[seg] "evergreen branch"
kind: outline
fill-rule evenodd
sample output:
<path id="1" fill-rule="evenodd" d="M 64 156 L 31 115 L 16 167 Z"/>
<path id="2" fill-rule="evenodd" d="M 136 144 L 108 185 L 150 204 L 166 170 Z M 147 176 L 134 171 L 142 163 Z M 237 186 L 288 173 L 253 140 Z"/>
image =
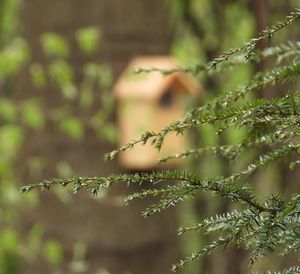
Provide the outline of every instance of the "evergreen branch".
<path id="1" fill-rule="evenodd" d="M 258 239 L 255 246 L 250 255 L 249 260 L 249 265 L 252 266 L 256 261 L 258 257 L 260 257 L 265 256 L 267 252 L 273 252 L 274 248 L 278 246 L 279 238 L 278 230 L 283 230 L 282 223 L 280 226 L 276 220 L 277 215 L 274 211 L 273 213 L 266 217 L 264 219 L 257 230 L 255 235 Z"/>
<path id="2" fill-rule="evenodd" d="M 249 137 L 241 143 L 230 145 L 216 146 L 202 147 L 194 149 L 184 151 L 180 153 L 169 155 L 159 159 L 159 163 L 164 163 L 170 160 L 175 159 L 182 159 L 190 157 L 198 157 L 205 153 L 211 153 L 215 155 L 220 155 L 229 159 L 230 160 L 236 159 L 237 155 L 241 154 L 247 148 L 252 147 L 258 147 L 264 145 L 274 146 L 275 145 L 283 145 L 284 142 L 290 141 L 296 137 L 300 135 L 300 130 L 297 129 L 289 131 L 288 127 L 292 124 L 287 124 L 289 125 L 280 126 L 280 128 L 276 128 L 276 133 L 267 133 L 254 139 L 252 135 L 249 141 Z M 299 160 L 290 163 L 290 168 L 294 169 L 296 165 L 300 164 Z M 275 124 L 279 122 L 276 120 L 271 122 Z M 297 122 L 298 125 L 298 119 Z"/>
<path id="3" fill-rule="evenodd" d="M 253 58 L 254 52 L 258 43 L 263 40 L 272 38 L 276 32 L 288 26 L 293 23 L 300 18 L 300 9 L 296 9 L 282 21 L 278 22 L 262 31 L 258 37 L 254 38 L 247 42 L 243 44 L 243 46 L 231 49 L 225 52 L 211 61 L 206 64 L 207 65 L 201 64 L 195 65 L 193 66 L 179 67 L 168 69 L 160 69 L 154 68 L 146 69 L 140 68 L 136 69 L 136 73 L 147 73 L 157 71 L 162 73 L 166 75 L 176 72 L 183 72 L 187 73 L 198 74 L 204 71 L 210 72 L 216 69 L 218 65 L 228 60 L 231 56 L 242 51 L 247 61 Z"/>
<path id="4" fill-rule="evenodd" d="M 246 145 L 242 144 L 236 144 L 232 145 L 215 146 L 207 147 L 203 147 L 195 149 L 187 150 L 183 152 L 170 155 L 159 159 L 159 163 L 164 163 L 172 159 L 180 159 L 189 157 L 193 156 L 197 156 L 197 157 L 205 153 L 209 152 L 213 154 L 220 155 L 221 155 L 230 159 L 231 159 L 235 158 L 237 154 L 241 152 L 242 150 Z"/>
<path id="5" fill-rule="evenodd" d="M 296 253 L 300 248 L 299 229 L 299 227 L 295 228 L 297 229 L 288 229 L 285 231 L 280 235 L 280 239 L 281 239 L 279 243 L 283 248 L 282 253 L 281 251 L 280 256 L 285 256 L 291 252 Z"/>
<path id="6" fill-rule="evenodd" d="M 222 177 L 203 180 L 198 179 L 195 175 L 191 175 L 185 174 L 188 176 L 185 180 L 181 179 L 181 184 L 172 186 L 168 186 L 166 190 L 160 190 L 163 194 L 159 202 L 153 204 L 148 207 L 143 213 L 144 217 L 148 217 L 156 213 L 158 213 L 162 210 L 176 205 L 177 203 L 193 197 L 199 192 L 202 191 L 204 192 L 209 191 L 215 193 L 224 198 L 230 200 L 234 202 L 243 202 L 258 210 L 262 212 L 270 210 L 266 207 L 265 207 L 257 202 L 253 194 L 250 190 L 250 186 L 246 184 L 242 186 L 232 183 L 229 184 L 228 178 L 222 178 Z M 138 198 L 143 198 L 147 195 L 151 195 L 151 192 L 142 192 L 140 197 L 138 193 L 134 197 L 130 195 L 130 200 Z"/>
<path id="7" fill-rule="evenodd" d="M 150 139 L 152 144 L 155 148 L 160 149 L 167 134 L 174 132 L 177 134 L 182 134 L 184 130 L 196 127 L 202 124 L 211 124 L 232 117 L 236 117 L 234 112 L 230 113 L 226 117 L 211 116 L 211 112 L 220 108 L 224 111 L 225 109 L 229 109 L 232 104 L 242 98 L 251 91 L 255 91 L 268 85 L 282 82 L 296 75 L 300 74 L 300 63 L 296 63 L 292 65 L 274 69 L 269 72 L 263 74 L 259 73 L 252 81 L 247 84 L 242 86 L 237 90 L 218 97 L 211 103 L 199 108 L 193 110 L 187 113 L 185 118 L 173 123 L 156 133 L 151 131 L 146 132 L 138 139 L 126 144 L 120 148 L 109 153 L 105 154 L 105 159 L 111 160 L 119 153 L 133 148 L 138 143 L 146 144 Z"/>
<path id="8" fill-rule="evenodd" d="M 265 256 L 267 252 L 272 252 L 277 246 L 282 246 L 287 239 L 292 243 L 291 250 L 295 251 L 294 247 L 298 248 L 299 236 L 297 233 L 293 235 L 287 227 L 289 223 L 295 224 L 295 222 L 286 216 L 296 212 L 290 209 L 299 206 L 299 196 L 295 197 L 292 202 L 286 204 L 284 200 L 279 196 L 269 198 L 266 202 L 267 208 L 273 208 L 273 210 L 263 212 L 263 216 L 261 216 L 262 212 L 254 208 L 240 212 L 234 211 L 231 213 L 224 214 L 215 218 L 206 219 L 201 223 L 191 227 L 184 227 L 179 230 L 180 234 L 181 234 L 187 231 L 205 229 L 208 233 L 221 230 L 221 231 L 229 233 L 227 235 L 219 236 L 217 240 L 195 253 L 185 259 L 180 261 L 177 265 L 173 266 L 174 272 L 186 264 L 197 259 L 201 256 L 208 254 L 218 247 L 225 246 L 229 243 L 235 243 L 239 246 L 243 245 L 250 246 L 254 239 L 256 243 L 253 248 L 250 258 L 250 262 L 251 266 L 260 256 Z M 298 210 L 298 221 L 300 215 Z M 294 244 L 293 239 L 297 241 Z"/>
<path id="9" fill-rule="evenodd" d="M 296 152 L 300 147 L 300 144 L 295 145 L 291 143 L 278 149 L 273 151 L 268 154 L 262 155 L 258 160 L 251 164 L 245 169 L 232 175 L 227 178 L 227 180 L 233 182 L 237 180 L 239 178 L 243 176 L 248 176 L 254 172 L 254 171 L 263 166 L 265 166 L 277 160 L 284 159 L 289 155 Z"/>
<path id="10" fill-rule="evenodd" d="M 233 215 L 236 219 L 233 226 L 231 223 L 231 228 L 233 228 L 229 234 L 225 236 L 219 236 L 217 240 L 214 241 L 208 245 L 203 248 L 198 252 L 193 253 L 192 255 L 182 260 L 177 264 L 172 266 L 172 271 L 176 271 L 180 269 L 186 265 L 186 264 L 198 259 L 202 256 L 209 254 L 214 250 L 219 247 L 224 246 L 224 249 L 230 242 L 236 242 L 240 245 L 244 240 L 243 235 L 245 231 L 254 230 L 253 222 L 257 223 L 257 219 L 259 216 L 259 211 L 249 211 L 244 212 L 241 216 Z"/>
<path id="11" fill-rule="evenodd" d="M 231 228 L 233 224 L 236 224 L 242 217 L 246 215 L 251 215 L 251 217 L 254 213 L 250 210 L 248 209 L 239 213 L 236 209 L 232 212 L 228 212 L 221 215 L 216 215 L 215 217 L 211 217 L 203 220 L 203 222 L 194 225 L 189 227 L 182 227 L 178 230 L 178 234 L 181 235 L 187 232 L 194 231 L 198 231 L 204 229 L 207 231 L 205 232 L 211 232 L 217 230 L 225 230 Z"/>
<path id="12" fill-rule="evenodd" d="M 174 265 L 173 265 L 171 270 L 174 272 L 177 272 L 178 270 L 183 268 L 186 264 L 194 261 L 205 255 L 209 255 L 212 251 L 221 246 L 225 246 L 230 242 L 231 238 L 230 236 L 226 237 L 219 236 L 216 240 L 212 242 L 208 245 L 204 247 L 201 251 L 192 253 L 192 255 L 182 260 L 180 260 L 180 262 Z"/>
<path id="13" fill-rule="evenodd" d="M 271 100 L 255 100 L 250 103 L 239 104 L 239 100 L 244 98 L 250 93 L 270 85 L 277 85 L 293 79 L 300 74 L 300 66 L 299 59 L 294 58 L 290 64 L 256 74 L 253 79 L 244 85 L 228 93 L 220 95 L 210 103 L 187 112 L 184 118 L 167 126 L 159 132 L 148 131 L 139 138 L 106 155 L 106 159 L 112 159 L 120 152 L 133 148 L 137 144 L 145 144 L 149 142 L 156 148 L 160 150 L 168 133 L 183 134 L 185 130 L 203 125 L 213 126 L 219 133 L 226 128 L 247 129 L 247 137 L 238 144 L 208 147 L 189 150 L 162 158 L 161 163 L 173 158 L 183 158 L 200 155 L 207 152 L 215 154 L 220 154 L 231 159 L 244 152 L 248 147 L 262 145 L 268 146 L 271 151 L 265 153 L 242 169 L 226 177 L 222 176 L 204 179 L 192 173 L 177 171 L 163 171 L 144 173 L 113 175 L 106 177 L 77 177 L 69 179 L 56 179 L 46 180 L 38 184 L 21 187 L 21 192 L 28 192 L 36 188 L 49 190 L 52 186 L 71 187 L 74 193 L 84 189 L 93 195 L 97 195 L 101 188 L 106 188 L 118 183 L 143 185 L 149 183 L 153 184 L 164 183 L 157 188 L 144 189 L 127 197 L 124 202 L 129 202 L 149 196 L 159 197 L 158 201 L 144 210 L 143 215 L 147 217 L 162 210 L 175 205 L 180 202 L 194 197 L 200 192 L 211 192 L 229 200 L 244 206 L 244 210 L 219 215 L 206 219 L 199 223 L 189 227 L 182 227 L 179 231 L 179 235 L 188 231 L 202 230 L 206 233 L 216 233 L 217 238 L 199 251 L 186 258 L 173 267 L 174 271 L 181 268 L 187 263 L 195 260 L 204 255 L 209 254 L 219 247 L 225 247 L 231 243 L 239 247 L 243 246 L 250 250 L 249 265 L 253 265 L 259 258 L 279 248 L 282 256 L 299 251 L 300 245 L 300 195 L 296 195 L 288 201 L 279 195 L 269 197 L 262 201 L 258 200 L 251 186 L 243 183 L 241 179 L 249 176 L 259 169 L 275 161 L 279 161 L 295 155 L 299 158 L 300 114 L 300 97 L 299 92 L 291 92 L 285 96 Z M 291 42 L 261 51 L 256 51 L 257 45 L 262 40 L 271 38 L 277 31 L 291 24 L 300 17 L 300 9 L 297 9 L 282 21 L 266 29 L 256 38 L 252 39 L 238 48 L 231 49 L 205 65 L 201 65 L 165 70 L 152 69 L 146 70 L 141 69 L 137 72 L 159 71 L 168 74 L 176 71 L 197 73 L 204 71 L 211 73 L 238 63 L 258 62 L 269 57 L 276 57 L 279 62 L 286 58 L 298 56 L 300 52 L 300 42 Z M 268 274 L 285 273 L 300 273 L 298 266 L 279 272 L 267 272 Z M 292 158 L 290 165 L 293 167 L 300 163 L 299 159 Z"/>
<path id="14" fill-rule="evenodd" d="M 157 190 L 157 195 L 168 191 L 168 195 L 160 200 L 160 206 L 153 205 L 146 210 L 144 215 L 148 216 L 156 212 L 160 211 L 161 208 L 166 208 L 173 205 L 177 202 L 183 200 L 183 198 L 192 195 L 198 190 L 215 192 L 228 199 L 235 201 L 242 201 L 249 204 L 261 211 L 267 211 L 268 209 L 257 203 L 253 197 L 253 194 L 249 191 L 248 186 L 238 187 L 233 184 L 225 184 L 226 179 L 222 178 L 215 178 L 206 180 L 202 180 L 195 175 L 191 173 L 176 171 L 159 171 L 161 172 L 114 175 L 107 177 L 93 177 L 89 178 L 81 177 L 64 180 L 65 179 L 58 179 L 46 180 L 40 183 L 21 187 L 21 192 L 28 192 L 36 188 L 49 190 L 52 186 L 59 185 L 65 187 L 71 185 L 75 193 L 82 189 L 85 189 L 94 195 L 97 195 L 100 189 L 109 187 L 114 183 L 140 184 L 148 182 L 154 183 L 165 182 L 181 182 L 182 184 L 178 185 L 168 186 L 169 190 Z M 148 192 L 143 192 L 139 195 L 131 196 L 127 201 L 137 198 L 142 198 L 148 195 L 152 195 L 156 193 L 151 190 Z"/>
<path id="15" fill-rule="evenodd" d="M 298 266 L 294 266 L 287 269 L 280 271 L 274 271 L 276 272 L 269 271 L 261 273 L 256 272 L 252 274 L 300 274 L 300 267 Z"/>
<path id="16" fill-rule="evenodd" d="M 264 50 L 260 53 L 258 53 L 256 57 L 254 57 L 256 62 L 258 62 L 262 59 L 270 57 L 276 57 L 278 63 L 279 63 L 284 59 L 296 55 L 294 56 L 300 55 L 300 41 L 290 41 L 286 44 L 283 44 L 273 47 L 268 48 Z"/>
<path id="17" fill-rule="evenodd" d="M 250 61 L 252 63 L 258 63 L 262 61 L 267 58 L 276 57 L 277 64 L 281 63 L 286 59 L 292 57 L 298 57 L 300 54 L 300 41 L 290 41 L 286 44 L 283 44 L 265 49 L 261 51 L 258 51 L 253 54 L 249 60 L 243 55 L 239 55 L 233 56 L 226 61 L 225 61 L 218 66 L 215 71 L 210 71 L 208 74 L 210 77 L 216 74 L 229 69 L 238 65 L 242 65 L 246 64 Z"/>

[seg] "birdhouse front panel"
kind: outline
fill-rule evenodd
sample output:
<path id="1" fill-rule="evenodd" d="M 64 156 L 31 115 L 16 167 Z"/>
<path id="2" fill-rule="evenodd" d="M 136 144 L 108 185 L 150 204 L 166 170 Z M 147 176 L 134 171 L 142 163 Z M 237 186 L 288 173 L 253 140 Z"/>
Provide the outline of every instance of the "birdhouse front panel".
<path id="1" fill-rule="evenodd" d="M 146 73 L 139 77 L 127 75 L 133 72 L 133 67 L 137 68 L 144 67 L 160 67 L 163 63 L 165 68 L 168 63 L 170 68 L 176 66 L 166 57 L 147 57 L 135 60 L 133 62 L 120 78 L 115 87 L 116 96 L 118 100 L 118 105 L 117 116 L 119 128 L 119 143 L 121 146 L 139 138 L 145 131 L 151 131 L 158 132 L 171 123 L 180 119 L 184 116 L 186 98 L 191 97 L 191 93 L 196 91 L 194 83 L 187 76 L 177 73 L 172 74 L 168 76 L 164 76 L 159 72 Z M 170 134 L 166 138 L 164 144 L 160 153 L 150 144 L 143 145 L 138 143 L 133 149 L 121 153 L 119 158 L 121 166 L 130 170 L 149 170 L 157 167 L 159 158 L 168 155 L 180 152 L 186 148 L 186 138 L 180 135 Z M 170 161 L 169 165 L 179 164 L 179 161 Z"/>
<path id="2" fill-rule="evenodd" d="M 145 100 L 129 100 L 121 103 L 119 115 L 120 145 L 123 145 L 131 141 L 140 137 L 144 132 L 149 130 L 157 132 L 176 120 L 181 118 L 183 113 L 177 105 L 173 105 L 165 109 L 161 109 L 160 102 L 157 101 L 149 102 Z M 120 162 L 122 166 L 128 169 L 141 170 L 147 170 L 156 167 L 159 157 L 165 156 L 173 153 L 178 152 L 186 147 L 185 142 L 185 138 L 182 136 L 175 136 L 174 134 L 170 134 L 166 139 L 165 143 L 160 153 L 150 144 L 143 145 L 139 144 L 134 147 L 134 149 L 126 151 L 120 154 Z"/>

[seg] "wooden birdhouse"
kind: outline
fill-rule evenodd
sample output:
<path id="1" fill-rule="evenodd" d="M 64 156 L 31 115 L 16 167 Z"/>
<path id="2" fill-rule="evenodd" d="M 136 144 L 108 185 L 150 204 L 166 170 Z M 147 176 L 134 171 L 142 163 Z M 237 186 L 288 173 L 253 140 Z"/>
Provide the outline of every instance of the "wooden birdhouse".
<path id="1" fill-rule="evenodd" d="M 182 118 L 186 109 L 186 101 L 198 93 L 200 89 L 195 80 L 186 74 L 176 72 L 166 76 L 159 72 L 141 73 L 133 73 L 136 68 L 148 68 L 168 69 L 176 67 L 176 64 L 172 58 L 163 56 L 149 57 L 137 57 L 132 61 L 116 83 L 114 90 L 118 103 L 117 116 L 119 131 L 119 145 L 124 145 L 135 139 L 139 138 L 145 131 L 150 131 L 158 132 L 169 124 Z M 149 144 L 144 145 L 138 144 L 132 149 L 120 154 L 119 160 L 122 167 L 129 170 L 149 170 L 157 167 L 159 158 L 168 155 L 182 151 L 187 148 L 185 136 L 175 136 L 175 134 L 169 134 L 165 140 L 164 144 L 160 153 Z M 175 165 L 174 161 L 168 164 Z"/>

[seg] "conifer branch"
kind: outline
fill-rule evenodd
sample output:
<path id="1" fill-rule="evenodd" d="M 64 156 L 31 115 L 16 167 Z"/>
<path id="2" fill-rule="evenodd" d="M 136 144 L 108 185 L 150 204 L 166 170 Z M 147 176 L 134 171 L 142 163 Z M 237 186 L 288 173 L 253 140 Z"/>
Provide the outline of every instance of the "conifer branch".
<path id="1" fill-rule="evenodd" d="M 160 150 L 166 136 L 166 135 L 173 131 L 177 134 L 183 134 L 184 131 L 188 129 L 197 127 L 204 124 L 212 124 L 232 117 L 236 119 L 235 112 L 230 112 L 230 109 L 234 103 L 243 98 L 250 92 L 257 90 L 266 86 L 280 83 L 300 74 L 300 62 L 295 63 L 295 64 L 274 69 L 266 73 L 258 73 L 253 80 L 247 84 L 240 87 L 238 90 L 230 92 L 218 97 L 211 103 L 199 108 L 197 108 L 187 113 L 185 118 L 179 121 L 173 123 L 156 133 L 151 131 L 145 132 L 140 138 L 129 143 L 109 153 L 105 154 L 105 159 L 111 160 L 119 153 L 133 148 L 135 145 L 140 143 L 145 144 L 150 141 L 153 146 L 159 150 Z M 223 116 L 216 116 L 217 112 L 221 107 Z"/>
<path id="2" fill-rule="evenodd" d="M 161 71 L 166 74 L 178 71 L 197 73 L 201 71 L 214 72 L 239 63 L 258 62 L 265 58 L 272 57 L 276 58 L 279 62 L 284 59 L 291 61 L 287 65 L 275 66 L 273 69 L 256 74 L 252 80 L 238 88 L 215 98 L 212 102 L 187 112 L 184 118 L 169 125 L 158 132 L 148 131 L 139 138 L 106 155 L 106 159 L 113 159 L 118 153 L 131 149 L 136 145 L 150 143 L 160 151 L 166 136 L 170 133 L 182 134 L 188 129 L 208 125 L 213 127 L 217 134 L 228 128 L 246 129 L 247 136 L 237 144 L 229 144 L 218 146 L 195 148 L 162 158 L 159 162 L 165 162 L 174 158 L 184 158 L 209 153 L 225 156 L 231 159 L 235 159 L 251 147 L 263 146 L 268 148 L 249 164 L 227 177 L 221 176 L 203 179 L 191 172 L 175 171 L 160 171 L 148 173 L 124 174 L 118 174 L 105 177 L 77 177 L 69 179 L 56 179 L 46 180 L 38 184 L 21 187 L 21 192 L 28 192 L 36 188 L 47 190 L 54 186 L 70 187 L 75 193 L 83 189 L 96 196 L 102 188 L 108 188 L 117 183 L 142 185 L 151 184 L 154 188 L 145 188 L 126 197 L 125 202 L 129 203 L 136 199 L 142 199 L 149 196 L 159 197 L 158 201 L 144 210 L 143 215 L 148 217 L 187 199 L 193 198 L 200 192 L 211 192 L 235 203 L 239 208 L 229 213 L 219 214 L 191 226 L 184 226 L 179 230 L 179 234 L 191 231 L 202 231 L 206 233 L 215 233 L 216 237 L 211 243 L 173 266 L 174 271 L 181 268 L 186 264 L 229 244 L 234 244 L 238 247 L 244 247 L 250 251 L 249 266 L 253 265 L 259 257 L 265 256 L 269 253 L 278 250 L 282 256 L 299 251 L 300 247 L 300 194 L 295 194 L 289 199 L 275 193 L 264 199 L 258 200 L 253 186 L 244 183 L 251 174 L 275 161 L 288 160 L 291 167 L 296 167 L 300 162 L 300 95 L 298 91 L 289 92 L 285 95 L 271 100 L 262 99 L 258 100 L 249 100 L 247 95 L 269 85 L 278 85 L 294 79 L 300 74 L 300 64 L 298 58 L 288 58 L 299 56 L 300 48 L 299 42 L 291 42 L 264 50 L 260 52 L 256 51 L 257 44 L 262 40 L 271 38 L 276 32 L 296 21 L 300 16 L 300 10 L 297 9 L 284 19 L 265 30 L 256 38 L 252 39 L 240 47 L 229 50 L 205 65 L 200 65 L 182 68 L 177 68 Z M 269 274 L 281 274 L 300 273 L 299 268 L 295 266 L 280 272 L 265 272 Z M 158 69 L 139 70 L 139 72 L 150 72 Z"/>
<path id="3" fill-rule="evenodd" d="M 254 38 L 247 42 L 243 44 L 243 46 L 231 49 L 225 52 L 211 61 L 206 64 L 201 64 L 192 66 L 172 68 L 170 69 L 160 69 L 154 68 L 146 69 L 140 68 L 136 69 L 136 73 L 148 73 L 156 71 L 160 72 L 167 75 L 176 72 L 183 72 L 187 73 L 198 74 L 204 71 L 210 72 L 216 69 L 218 65 L 228 60 L 232 55 L 242 52 L 248 62 L 255 54 L 254 52 L 258 43 L 263 40 L 272 38 L 276 32 L 288 26 L 300 18 L 300 9 L 296 9 L 282 21 L 278 22 L 262 31 L 258 37 Z"/>
<path id="4" fill-rule="evenodd" d="M 274 271 L 276 272 L 269 271 L 261 273 L 256 272 L 252 274 L 300 274 L 300 267 L 298 266 L 293 266 L 295 267 L 291 267 L 287 269 L 280 271 Z"/>

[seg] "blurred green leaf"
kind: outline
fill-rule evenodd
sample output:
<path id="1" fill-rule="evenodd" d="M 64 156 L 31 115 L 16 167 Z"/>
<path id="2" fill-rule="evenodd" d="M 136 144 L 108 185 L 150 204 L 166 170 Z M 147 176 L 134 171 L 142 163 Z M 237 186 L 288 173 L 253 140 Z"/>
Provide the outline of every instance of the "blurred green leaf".
<path id="1" fill-rule="evenodd" d="M 20 38 L 16 38 L 0 52 L 0 79 L 3 79 L 16 73 L 20 70 L 21 66 L 25 64 L 28 60 L 30 56 L 30 52 L 27 44 L 24 40 Z"/>
<path id="2" fill-rule="evenodd" d="M 30 68 L 31 80 L 32 82 L 35 87 L 40 88 L 45 87 L 47 81 L 46 78 L 45 72 L 43 68 L 40 64 L 32 64 Z"/>
<path id="3" fill-rule="evenodd" d="M 10 228 L 5 228 L 0 234 L 0 274 L 15 274 L 19 273 L 18 268 L 19 265 L 18 262 L 17 248 L 20 241 L 20 239 L 16 231 L 15 231 Z"/>
<path id="4" fill-rule="evenodd" d="M 19 268 L 19 262 L 18 257 L 15 253 L 9 252 L 5 252 L 2 254 L 0 253 L 1 254 L 0 261 L 0 274 L 18 274 L 20 273 Z"/>
<path id="5" fill-rule="evenodd" d="M 99 45 L 100 40 L 101 36 L 101 31 L 96 27 L 86 27 L 88 28 L 83 28 L 77 31 L 76 34 L 76 38 L 79 46 L 82 51 L 86 53 L 92 53 L 96 51 Z"/>
<path id="6" fill-rule="evenodd" d="M 0 2 L 0 9 L 1 7 L 0 14 L 0 44 L 4 44 L 10 41 L 11 37 L 12 38 L 19 26 L 19 15 L 18 11 L 20 6 L 20 0 L 3 0 L 1 1 Z"/>
<path id="7" fill-rule="evenodd" d="M 94 97 L 93 99 L 93 96 L 91 86 L 87 84 L 89 83 L 85 83 L 81 88 L 80 97 L 80 106 L 84 108 L 85 109 L 89 108 L 92 105 Z"/>
<path id="8" fill-rule="evenodd" d="M 71 83 L 67 83 L 69 84 L 66 84 L 61 87 L 62 93 L 65 98 L 69 100 L 73 100 L 77 97 L 78 93 L 78 91 L 75 85 Z"/>
<path id="9" fill-rule="evenodd" d="M 108 92 L 102 91 L 101 98 L 101 102 L 103 107 L 102 107 L 107 117 L 108 116 L 109 116 L 112 111 L 115 104 L 115 99 L 111 92 L 112 91 L 106 91 Z"/>
<path id="10" fill-rule="evenodd" d="M 108 65 L 102 65 L 100 66 L 99 67 L 99 86 L 104 89 L 108 89 L 112 87 L 111 86 L 113 82 L 113 75 L 111 69 Z"/>
<path id="11" fill-rule="evenodd" d="M 0 149 L 1 153 L 1 157 L 11 157 L 15 155 L 17 151 L 21 144 L 21 142 L 23 138 L 23 133 L 20 127 L 15 125 L 5 125 L 0 128 L 0 145 L 1 143 Z"/>
<path id="12" fill-rule="evenodd" d="M 107 116 L 105 112 L 101 109 L 91 118 L 90 123 L 92 127 L 97 128 L 101 126 L 101 128 L 106 121 Z"/>
<path id="13" fill-rule="evenodd" d="M 21 114 L 22 121 L 27 125 L 37 130 L 43 128 L 45 124 L 45 120 L 43 111 L 41 109 L 39 102 L 36 100 L 26 100 L 22 105 Z"/>
<path id="14" fill-rule="evenodd" d="M 55 33 L 46 33 L 41 36 L 41 41 L 43 49 L 46 55 L 51 56 L 64 57 L 68 57 L 70 52 L 68 43 L 67 42 L 63 37 Z"/>
<path id="15" fill-rule="evenodd" d="M 2 98 L 0 101 L 0 118 L 6 122 L 15 122 L 17 119 L 17 112 L 16 107 L 13 103 L 13 102 L 7 99 Z"/>
<path id="16" fill-rule="evenodd" d="M 52 79 L 61 87 L 65 86 L 64 85 L 72 83 L 74 79 L 74 73 L 72 68 L 71 65 L 66 62 L 61 60 L 57 60 L 57 61 L 52 62 L 49 67 L 49 74 Z"/>
<path id="17" fill-rule="evenodd" d="M 99 69 L 97 64 L 93 63 L 88 62 L 90 63 L 85 64 L 83 68 L 84 73 L 87 78 L 97 78 L 99 74 Z"/>
<path id="18" fill-rule="evenodd" d="M 95 87 L 97 81 L 98 75 L 98 67 L 96 64 L 92 63 L 86 63 L 83 69 L 84 75 L 84 79 L 81 85 L 80 90 L 80 106 L 84 108 L 85 109 L 89 108 L 92 105 L 93 101 L 93 90 Z"/>
<path id="19" fill-rule="evenodd" d="M 80 140 L 83 136 L 84 135 L 84 131 L 83 127 L 81 123 L 78 119 L 72 117 L 61 121 L 59 125 L 60 130 L 65 133 L 69 135 L 71 137 L 76 140 Z"/>
<path id="20" fill-rule="evenodd" d="M 85 260 L 86 255 L 87 251 L 87 245 L 81 242 L 77 242 L 74 246 L 74 250 L 73 259 L 70 266 L 72 272 L 79 273 L 86 273 L 88 269 L 88 266 Z"/>
<path id="21" fill-rule="evenodd" d="M 107 123 L 109 124 L 105 124 L 98 132 L 100 137 L 109 142 L 113 144 L 115 144 L 117 142 L 118 136 L 118 131 L 115 125 L 111 123 Z"/>
<path id="22" fill-rule="evenodd" d="M 59 242 L 51 240 L 46 243 L 45 244 L 43 247 L 43 254 L 46 260 L 50 263 L 54 265 L 57 265 L 62 261 L 63 257 L 63 253 L 61 244 Z"/>
<path id="23" fill-rule="evenodd" d="M 43 227 L 42 229 L 41 225 L 35 225 L 30 231 L 28 234 L 27 243 L 24 247 L 23 254 L 23 255 L 28 261 L 33 262 L 37 257 L 40 253 L 42 244 L 42 239 L 44 232 Z"/>
<path id="24" fill-rule="evenodd" d="M 16 231 L 13 230 L 9 228 L 7 228 L 0 232 L 0 249 L 7 251 L 15 252 L 18 245 L 20 241 L 19 237 Z"/>

